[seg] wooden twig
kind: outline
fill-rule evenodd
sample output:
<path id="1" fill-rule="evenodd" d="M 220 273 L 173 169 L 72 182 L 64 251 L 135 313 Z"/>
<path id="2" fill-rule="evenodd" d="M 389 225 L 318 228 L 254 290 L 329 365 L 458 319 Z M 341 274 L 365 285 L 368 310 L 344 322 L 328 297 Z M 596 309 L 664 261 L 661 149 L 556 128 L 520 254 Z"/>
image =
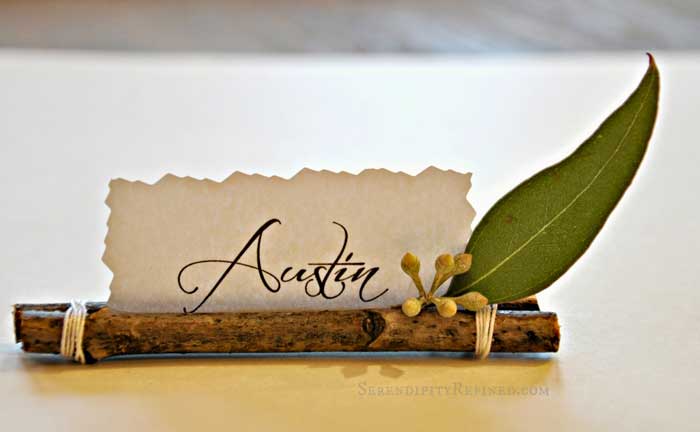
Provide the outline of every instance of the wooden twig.
<path id="1" fill-rule="evenodd" d="M 181 353 L 214 353 L 400 351 L 473 351 L 476 337 L 474 313 L 461 311 L 453 318 L 441 318 L 433 308 L 425 310 L 418 316 L 413 318 L 406 317 L 399 308 L 333 311 L 272 312 L 189 314 L 122 313 L 113 311 L 103 303 L 89 303 L 83 345 L 88 362 L 94 362 L 114 355 Z M 534 297 L 499 306 L 492 347 L 493 352 L 554 352 L 558 350 L 560 336 L 556 313 L 541 312 Z M 23 351 L 37 353 L 59 353 L 64 313 L 69 304 L 17 304 L 14 310 L 16 341 L 22 343 Z"/>

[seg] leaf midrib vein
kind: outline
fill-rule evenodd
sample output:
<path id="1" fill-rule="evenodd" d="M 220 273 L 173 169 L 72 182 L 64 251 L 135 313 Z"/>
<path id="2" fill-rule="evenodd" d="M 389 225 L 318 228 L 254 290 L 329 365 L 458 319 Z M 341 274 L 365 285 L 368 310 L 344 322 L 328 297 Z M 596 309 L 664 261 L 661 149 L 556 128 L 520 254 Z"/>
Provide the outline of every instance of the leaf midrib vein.
<path id="1" fill-rule="evenodd" d="M 465 287 L 466 291 L 491 275 L 521 251 L 544 231 L 572 206 L 577 202 L 580 197 L 588 191 L 620 150 L 636 122 L 638 117 L 645 105 L 656 78 L 656 77 L 649 83 L 648 88 L 640 105 L 633 118 L 620 141 L 610 156 L 596 173 L 589 183 L 560 211 L 554 217 L 516 249 L 487 272 Z M 495 303 L 507 297 L 503 297 L 498 299 L 489 299 L 490 302 Z M 516 295 L 520 294 L 520 292 L 513 294 Z"/>

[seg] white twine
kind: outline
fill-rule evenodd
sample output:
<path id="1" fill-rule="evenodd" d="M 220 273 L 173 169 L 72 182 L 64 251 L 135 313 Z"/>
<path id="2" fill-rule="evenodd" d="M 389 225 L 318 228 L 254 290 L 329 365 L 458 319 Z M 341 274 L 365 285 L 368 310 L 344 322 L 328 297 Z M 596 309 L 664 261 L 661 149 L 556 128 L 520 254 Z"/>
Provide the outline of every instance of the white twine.
<path id="1" fill-rule="evenodd" d="M 64 317 L 60 353 L 63 356 L 71 359 L 85 365 L 85 356 L 83 350 L 83 339 L 87 310 L 85 303 L 79 301 L 73 300 L 66 311 Z"/>
<path id="2" fill-rule="evenodd" d="M 484 307 L 475 313 L 476 325 L 476 336 L 475 357 L 480 360 L 487 358 L 490 352 L 495 324 L 495 319 L 497 311 L 497 304 L 492 304 Z"/>

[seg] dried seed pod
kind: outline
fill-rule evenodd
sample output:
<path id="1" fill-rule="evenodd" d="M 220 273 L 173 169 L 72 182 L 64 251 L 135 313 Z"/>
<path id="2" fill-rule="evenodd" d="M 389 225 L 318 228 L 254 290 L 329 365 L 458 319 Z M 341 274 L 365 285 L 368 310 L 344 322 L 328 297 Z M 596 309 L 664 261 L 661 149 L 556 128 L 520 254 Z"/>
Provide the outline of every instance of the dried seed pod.
<path id="1" fill-rule="evenodd" d="M 488 305 L 489 301 L 485 296 L 478 292 L 473 291 L 460 296 L 455 298 L 454 300 L 463 307 L 468 310 L 473 311 L 477 311 Z"/>
<path id="2" fill-rule="evenodd" d="M 454 275 L 466 273 L 471 267 L 472 263 L 472 254 L 463 253 L 455 256 L 454 259 L 455 264 L 455 268 Z"/>
<path id="3" fill-rule="evenodd" d="M 403 257 L 401 261 L 401 267 L 404 272 L 410 276 L 414 275 L 419 273 L 420 269 L 420 262 L 417 256 L 409 252 L 407 252 Z"/>
<path id="4" fill-rule="evenodd" d="M 443 254 L 438 256 L 435 262 L 435 267 L 438 274 L 448 274 L 453 272 L 455 268 L 455 262 L 453 256 L 449 254 Z"/>
<path id="5" fill-rule="evenodd" d="M 413 317 L 417 316 L 420 312 L 422 308 L 422 303 L 419 299 L 415 298 L 408 298 L 402 305 L 402 310 L 405 315 L 409 317 Z"/>
<path id="6" fill-rule="evenodd" d="M 436 304 L 438 312 L 442 317 L 448 318 L 452 317 L 456 314 L 457 310 L 457 305 L 455 301 L 449 298 L 435 298 L 433 299 Z"/>

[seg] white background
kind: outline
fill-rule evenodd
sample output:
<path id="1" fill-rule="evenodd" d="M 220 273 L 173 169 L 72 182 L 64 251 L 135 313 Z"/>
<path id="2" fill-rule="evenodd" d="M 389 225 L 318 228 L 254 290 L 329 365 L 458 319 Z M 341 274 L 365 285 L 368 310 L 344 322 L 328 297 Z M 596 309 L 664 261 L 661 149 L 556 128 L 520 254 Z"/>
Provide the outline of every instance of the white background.
<path id="1" fill-rule="evenodd" d="M 700 54 L 657 54 L 662 86 L 659 119 L 648 154 L 632 186 L 593 245 L 572 270 L 539 296 L 544 309 L 558 312 L 562 328 L 561 352 L 545 358 L 493 358 L 483 365 L 457 358 L 364 357 L 307 357 L 113 361 L 85 368 L 23 356 L 12 340 L 11 304 L 25 302 L 107 299 L 110 274 L 100 260 L 108 215 L 104 200 L 111 177 L 153 182 L 167 172 L 221 180 L 235 170 L 290 176 L 304 167 L 355 172 L 372 166 L 415 173 L 430 165 L 474 172 L 471 200 L 479 218 L 499 197 L 529 175 L 569 154 L 635 88 L 648 64 L 643 53 L 571 56 L 440 58 L 339 58 L 169 57 L 110 56 L 0 51 L 0 309 L 0 362 L 0 417 L 28 428 L 67 429 L 71 424 L 102 427 L 194 427 L 204 421 L 229 427 L 250 425 L 316 429 L 339 423 L 348 428 L 402 424 L 408 429 L 458 422 L 460 427 L 497 426 L 510 430 L 521 428 L 587 430 L 597 427 L 643 430 L 678 427 L 686 430 L 699 420 L 695 404 L 700 398 L 698 373 L 700 302 L 697 273 L 700 244 L 698 216 L 700 89 Z M 540 386 L 548 388 L 549 397 L 361 397 L 359 384 L 373 386 L 439 386 L 459 382 L 476 385 Z"/>

